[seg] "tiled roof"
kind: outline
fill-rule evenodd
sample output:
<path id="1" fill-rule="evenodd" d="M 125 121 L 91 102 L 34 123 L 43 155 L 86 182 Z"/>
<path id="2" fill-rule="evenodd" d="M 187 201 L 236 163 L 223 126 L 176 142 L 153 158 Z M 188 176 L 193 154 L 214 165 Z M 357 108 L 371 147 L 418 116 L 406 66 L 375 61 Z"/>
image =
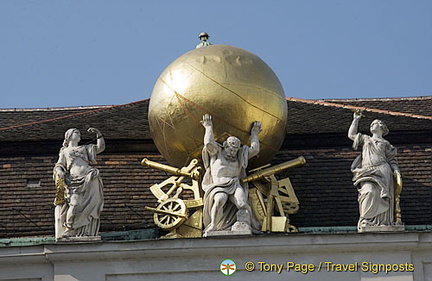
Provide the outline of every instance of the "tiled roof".
<path id="1" fill-rule="evenodd" d="M 82 130 L 91 127 L 96 127 L 102 131 L 107 139 L 129 139 L 136 140 L 151 139 L 147 117 L 149 99 L 122 105 L 110 106 L 100 106 L 76 108 L 28 109 L 6 109 L 0 110 L 0 141 L 21 141 L 58 140 L 63 138 L 64 132 L 68 129 L 79 125 Z M 340 133 L 346 131 L 352 118 L 352 109 L 359 108 L 363 109 L 366 116 L 365 121 L 360 123 L 360 129 L 366 128 L 372 120 L 376 118 L 383 119 L 391 130 L 423 130 L 431 128 L 432 114 L 432 97 L 382 99 L 383 106 L 379 104 L 379 99 L 367 100 L 353 100 L 351 105 L 349 100 L 336 100 L 322 101 L 287 98 L 288 110 L 288 134 Z M 417 107 L 417 112 L 413 109 Z"/>
<path id="2" fill-rule="evenodd" d="M 76 114 L 80 114 L 91 111 L 98 110 L 104 108 L 111 107 L 109 106 L 90 106 L 86 107 L 76 107 L 54 108 L 35 108 L 21 109 L 17 108 L 13 109 L 0 109 L 0 123 L 3 128 L 18 126 L 25 124 L 29 124 L 41 122 L 47 122 L 47 120 L 57 119 Z"/>
<path id="3" fill-rule="evenodd" d="M 79 129 L 84 130 L 90 127 L 95 127 L 101 130 L 107 139 L 150 139 L 147 119 L 148 105 L 149 99 L 121 105 L 111 106 L 100 106 L 76 108 L 31 109 L 21 110 L 0 110 L 0 141 L 22 141 L 55 140 L 62 139 L 65 131 L 76 126 L 80 126 Z"/>
<path id="4" fill-rule="evenodd" d="M 328 102 L 359 107 L 366 107 L 370 109 L 374 109 L 388 111 L 418 115 L 420 115 L 432 117 L 432 96 L 425 96 L 421 97 L 392 98 L 359 99 L 337 99 L 321 100 L 324 102 Z"/>
<path id="5" fill-rule="evenodd" d="M 294 98 L 287 98 L 288 106 L 288 125 L 287 130 L 288 134 L 303 134 L 326 133 L 346 133 L 353 116 L 353 110 L 361 109 L 366 117 L 361 120 L 359 129 L 368 132 L 369 124 L 375 119 L 382 119 L 392 131 L 397 131 L 406 130 L 410 131 L 421 130 L 428 130 L 432 129 L 432 115 L 424 115 L 395 111 L 391 106 L 390 98 L 383 101 L 390 107 L 385 110 L 376 108 L 377 100 L 372 100 L 370 106 L 367 100 L 359 104 L 354 105 L 338 103 L 327 101 L 306 100 Z M 431 107 L 432 99 L 421 97 L 417 99 L 413 98 L 409 100 L 414 102 L 420 108 Z M 392 100 L 397 104 L 400 99 L 396 98 Z M 423 112 L 427 110 L 419 110 L 419 112 Z"/>

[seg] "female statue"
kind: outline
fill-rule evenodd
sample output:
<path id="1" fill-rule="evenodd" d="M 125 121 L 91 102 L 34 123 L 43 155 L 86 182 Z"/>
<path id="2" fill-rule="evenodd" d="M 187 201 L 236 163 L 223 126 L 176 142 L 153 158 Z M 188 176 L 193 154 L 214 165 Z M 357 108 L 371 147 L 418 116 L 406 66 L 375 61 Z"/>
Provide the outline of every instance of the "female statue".
<path id="1" fill-rule="evenodd" d="M 93 236 L 97 236 L 100 224 L 100 216 L 103 206 L 103 184 L 98 169 L 89 165 L 95 163 L 96 155 L 105 150 L 105 142 L 102 135 L 98 129 L 93 128 L 89 128 L 88 131 L 96 134 L 97 140 L 97 144 L 77 145 L 82 138 L 78 129 L 73 128 L 66 131 L 63 146 L 60 150 L 59 154 L 59 158 L 54 168 L 54 178 L 56 182 L 57 192 L 55 203 L 56 207 L 55 214 L 56 239 L 72 237 Z"/>
<path id="2" fill-rule="evenodd" d="M 395 178 L 401 187 L 401 177 L 398 165 L 395 159 L 396 154 L 396 150 L 383 136 L 387 135 L 389 131 L 385 123 L 378 119 L 373 121 L 370 126 L 371 136 L 358 133 L 358 125 L 359 121 L 362 116 L 361 112 L 356 112 L 348 132 L 348 136 L 353 142 L 353 147 L 355 150 L 362 145 L 362 153 L 353 162 L 351 168 L 354 185 L 358 187 L 358 199 L 360 215 L 358 223 L 358 231 L 361 232 L 364 227 L 373 226 L 390 226 L 395 225 L 395 203 L 396 196 L 398 200 L 400 189 L 395 192 L 397 188 L 395 182 Z"/>

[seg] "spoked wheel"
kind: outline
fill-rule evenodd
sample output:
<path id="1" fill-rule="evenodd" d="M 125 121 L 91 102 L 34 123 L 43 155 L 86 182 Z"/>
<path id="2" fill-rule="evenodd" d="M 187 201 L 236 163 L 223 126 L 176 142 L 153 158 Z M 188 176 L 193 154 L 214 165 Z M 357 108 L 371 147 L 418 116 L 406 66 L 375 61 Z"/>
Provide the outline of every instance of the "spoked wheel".
<path id="1" fill-rule="evenodd" d="M 157 226 L 161 228 L 166 230 L 170 230 L 174 229 L 183 223 L 187 218 L 187 207 L 181 199 L 175 198 L 168 198 L 167 200 L 159 204 L 154 211 L 154 220 Z"/>

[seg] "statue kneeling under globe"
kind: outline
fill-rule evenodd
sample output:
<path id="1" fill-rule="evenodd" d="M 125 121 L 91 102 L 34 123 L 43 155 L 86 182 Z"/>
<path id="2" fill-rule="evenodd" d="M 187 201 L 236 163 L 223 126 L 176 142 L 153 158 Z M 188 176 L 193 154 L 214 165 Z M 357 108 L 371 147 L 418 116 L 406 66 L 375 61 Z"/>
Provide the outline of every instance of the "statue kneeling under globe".
<path id="1" fill-rule="evenodd" d="M 202 183 L 202 188 L 204 192 L 204 208 L 203 212 L 204 236 L 208 236 L 212 234 L 217 234 L 217 231 L 231 231 L 235 234 L 249 234 L 260 231 L 260 224 L 254 217 L 248 199 L 248 183 L 241 183 L 241 179 L 246 177 L 246 169 L 248 165 L 248 160 L 258 154 L 260 150 L 258 135 L 261 130 L 261 124 L 258 120 L 253 123 L 251 131 L 251 146 L 242 145 L 238 138 L 234 136 L 228 137 L 222 145 L 216 142 L 213 135 L 213 124 L 210 115 L 206 114 L 201 122 L 205 129 L 204 142 L 204 147 L 202 153 L 204 167 L 206 170 Z"/>

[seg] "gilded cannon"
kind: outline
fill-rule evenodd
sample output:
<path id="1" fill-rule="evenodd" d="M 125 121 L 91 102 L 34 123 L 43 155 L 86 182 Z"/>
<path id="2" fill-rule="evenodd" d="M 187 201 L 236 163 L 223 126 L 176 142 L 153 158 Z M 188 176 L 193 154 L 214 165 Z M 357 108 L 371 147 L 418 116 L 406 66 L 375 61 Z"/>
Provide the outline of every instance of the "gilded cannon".
<path id="1" fill-rule="evenodd" d="M 271 167 L 268 165 L 252 170 L 250 175 L 243 179 L 242 182 L 247 182 L 253 185 L 249 192 L 252 209 L 256 217 L 262 226 L 262 231 L 277 232 L 296 232 L 297 228 L 291 224 L 287 215 L 296 213 L 299 207 L 299 203 L 289 178 L 288 177 L 280 180 L 276 179 L 275 174 L 296 166 L 302 165 L 306 163 L 305 158 L 301 156 L 297 158 Z"/>

